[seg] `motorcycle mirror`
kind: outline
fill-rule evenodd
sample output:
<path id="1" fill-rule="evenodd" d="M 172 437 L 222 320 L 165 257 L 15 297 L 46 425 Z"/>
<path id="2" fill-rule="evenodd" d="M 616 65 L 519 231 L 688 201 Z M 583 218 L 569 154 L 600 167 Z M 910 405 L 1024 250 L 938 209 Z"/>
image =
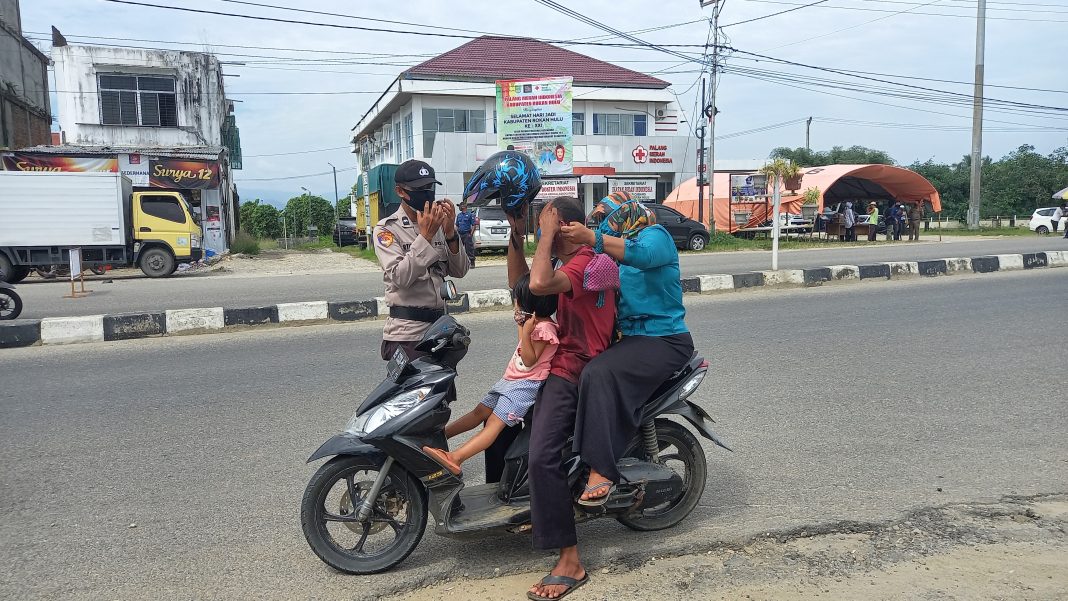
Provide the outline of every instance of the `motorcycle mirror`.
<path id="1" fill-rule="evenodd" d="M 441 298 L 447 301 L 454 301 L 460 298 L 458 290 L 454 282 L 449 280 L 444 280 L 440 289 L 440 294 Z"/>

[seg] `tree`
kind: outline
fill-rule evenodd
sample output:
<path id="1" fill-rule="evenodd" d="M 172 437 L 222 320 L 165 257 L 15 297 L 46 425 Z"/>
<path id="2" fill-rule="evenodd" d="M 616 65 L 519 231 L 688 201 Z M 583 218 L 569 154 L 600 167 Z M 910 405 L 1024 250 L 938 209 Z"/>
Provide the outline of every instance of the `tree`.
<path id="1" fill-rule="evenodd" d="M 317 227 L 320 234 L 329 235 L 333 230 L 335 220 L 334 207 L 330 202 L 319 196 L 304 194 L 288 201 L 283 213 L 287 222 L 286 226 L 291 235 L 301 236 L 306 234 L 309 224 Z"/>
<path id="2" fill-rule="evenodd" d="M 239 221 L 241 225 L 241 228 L 250 233 L 253 233 L 250 227 L 256 207 L 260 204 L 261 200 L 257 199 L 241 203 L 239 210 Z"/>
<path id="3" fill-rule="evenodd" d="M 251 221 L 250 233 L 259 238 L 275 238 L 280 236 L 282 232 L 282 226 L 280 220 L 281 213 L 274 206 L 267 204 L 260 204 L 256 208 Z"/>
<path id="4" fill-rule="evenodd" d="M 351 210 L 351 203 L 348 197 L 343 197 L 345 198 L 340 198 L 337 202 L 337 214 L 339 218 L 348 218 L 352 217 Z"/>
<path id="5" fill-rule="evenodd" d="M 776 148 L 770 153 L 769 158 L 777 158 L 788 159 L 804 167 L 812 167 L 836 164 L 881 164 L 894 165 L 895 161 L 886 152 L 857 145 L 846 148 L 836 146 L 827 151 L 814 151 L 802 147 L 794 149 L 783 147 Z"/>

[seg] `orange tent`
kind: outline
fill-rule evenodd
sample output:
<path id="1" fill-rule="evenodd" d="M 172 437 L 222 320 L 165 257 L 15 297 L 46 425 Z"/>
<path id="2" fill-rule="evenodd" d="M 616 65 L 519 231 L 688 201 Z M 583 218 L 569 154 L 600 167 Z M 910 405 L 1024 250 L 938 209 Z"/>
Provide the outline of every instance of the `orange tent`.
<path id="1" fill-rule="evenodd" d="M 803 176 L 799 190 L 815 187 L 821 191 L 817 210 L 822 211 L 824 206 L 849 201 L 865 203 L 870 200 L 912 202 L 927 200 L 934 212 L 941 212 L 940 194 L 930 182 L 916 172 L 896 166 L 874 164 L 870 165 L 833 165 L 811 168 L 802 172 Z M 750 212 L 751 216 L 746 226 L 754 226 L 767 220 L 770 203 L 729 203 L 730 173 L 715 173 L 713 190 L 716 196 L 712 204 L 717 230 L 724 231 L 737 228 L 733 221 L 732 212 Z M 696 178 L 692 178 L 673 190 L 664 200 L 664 204 L 694 219 L 698 218 L 698 192 Z M 783 212 L 800 214 L 804 198 L 784 190 L 781 204 Z M 706 203 L 708 202 L 708 186 L 704 189 Z M 704 222 L 708 221 L 706 204 Z M 863 210 L 863 205 L 858 205 L 858 211 Z"/>

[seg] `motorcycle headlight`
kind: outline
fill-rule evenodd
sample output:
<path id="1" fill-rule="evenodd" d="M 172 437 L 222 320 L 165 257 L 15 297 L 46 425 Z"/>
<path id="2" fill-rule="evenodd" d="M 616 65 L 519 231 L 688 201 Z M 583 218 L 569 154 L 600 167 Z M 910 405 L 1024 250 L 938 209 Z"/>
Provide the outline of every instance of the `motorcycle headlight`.
<path id="1" fill-rule="evenodd" d="M 680 400 L 684 400 L 696 390 L 702 382 L 707 372 L 702 370 L 695 373 L 683 386 L 680 391 Z"/>
<path id="2" fill-rule="evenodd" d="M 403 414 L 418 405 L 431 391 L 433 387 L 422 387 L 399 395 L 361 415 L 354 415 L 350 420 L 345 431 L 356 436 L 361 437 L 372 432 L 389 421 Z"/>

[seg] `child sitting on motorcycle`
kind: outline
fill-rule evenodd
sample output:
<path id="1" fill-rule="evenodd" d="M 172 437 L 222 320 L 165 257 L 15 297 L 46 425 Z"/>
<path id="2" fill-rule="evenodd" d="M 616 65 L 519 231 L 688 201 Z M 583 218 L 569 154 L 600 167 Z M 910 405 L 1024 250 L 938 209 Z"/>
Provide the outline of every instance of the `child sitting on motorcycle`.
<path id="1" fill-rule="evenodd" d="M 517 425 L 531 408 L 542 384 L 549 375 L 551 360 L 559 345 L 557 325 L 552 318 L 557 309 L 558 295 L 537 296 L 529 289 L 529 274 L 524 274 L 517 282 L 512 292 L 519 343 L 505 370 L 504 375 L 492 388 L 478 406 L 470 412 L 446 427 L 445 434 L 450 438 L 484 424 L 482 431 L 456 450 L 451 452 L 426 446 L 422 449 L 453 474 L 460 475 L 462 462 L 488 448 L 505 428 Z"/>

